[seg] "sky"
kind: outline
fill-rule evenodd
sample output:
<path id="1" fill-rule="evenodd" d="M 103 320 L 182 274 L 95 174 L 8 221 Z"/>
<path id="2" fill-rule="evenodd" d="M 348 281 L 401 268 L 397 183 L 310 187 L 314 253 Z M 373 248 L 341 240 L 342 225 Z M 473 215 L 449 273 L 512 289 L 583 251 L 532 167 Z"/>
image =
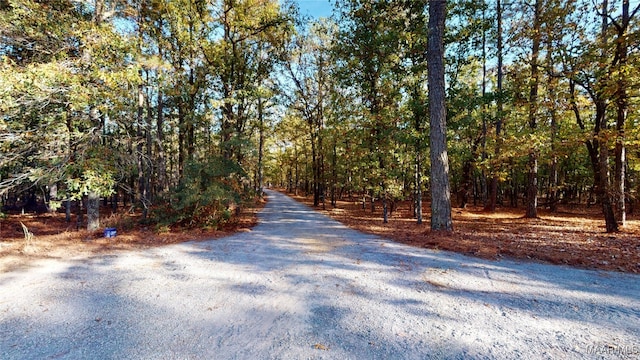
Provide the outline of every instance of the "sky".
<path id="1" fill-rule="evenodd" d="M 298 4 L 300 8 L 302 14 L 308 15 L 314 18 L 325 17 L 330 17 L 332 10 L 332 6 L 329 0 L 295 0 Z M 637 6 L 640 0 L 630 0 L 630 5 L 632 10 Z"/>
<path id="2" fill-rule="evenodd" d="M 296 0 L 300 8 L 301 14 L 310 16 L 314 18 L 325 17 L 329 17 L 331 14 L 333 8 L 329 0 Z"/>

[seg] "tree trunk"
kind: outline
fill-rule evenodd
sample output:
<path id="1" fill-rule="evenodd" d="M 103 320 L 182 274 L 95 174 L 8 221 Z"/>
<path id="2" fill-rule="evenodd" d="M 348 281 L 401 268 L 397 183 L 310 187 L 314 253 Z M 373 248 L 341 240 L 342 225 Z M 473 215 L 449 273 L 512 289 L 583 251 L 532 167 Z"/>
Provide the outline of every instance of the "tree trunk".
<path id="1" fill-rule="evenodd" d="M 83 224 L 83 198 L 81 197 L 77 202 L 77 218 L 76 229 L 79 230 L 82 228 Z"/>
<path id="2" fill-rule="evenodd" d="M 535 0 L 532 41 L 531 74 L 530 85 L 529 108 L 529 127 L 532 134 L 535 137 L 537 125 L 538 96 L 539 78 L 538 60 L 540 47 L 541 9 L 542 5 L 540 0 Z M 534 146 L 529 150 L 528 171 L 527 198 L 526 214 L 525 218 L 537 218 L 538 170 L 538 151 Z"/>
<path id="3" fill-rule="evenodd" d="M 166 161 L 164 147 L 164 109 L 163 96 L 162 92 L 158 92 L 158 99 L 156 119 L 156 137 L 155 141 L 156 145 L 157 182 L 158 187 L 157 191 L 164 193 L 168 192 L 168 181 Z"/>
<path id="4" fill-rule="evenodd" d="M 501 0 L 496 0 L 497 24 L 497 56 L 498 60 L 497 67 L 497 110 L 495 126 L 496 140 L 494 154 L 495 159 L 499 157 L 501 153 L 503 117 L 504 113 L 503 86 L 503 49 L 502 26 L 502 9 Z M 490 181 L 488 192 L 488 200 L 485 206 L 485 210 L 493 212 L 496 210 L 498 193 L 498 183 L 499 181 L 498 174 L 495 173 L 500 170 L 498 164 L 494 164 L 493 171 L 494 172 Z"/>
<path id="5" fill-rule="evenodd" d="M 417 224 L 422 224 L 423 220 L 422 203 L 422 181 L 421 183 L 422 168 L 421 147 L 418 140 L 416 144 L 416 153 L 415 162 L 416 160 L 415 169 L 415 215 Z"/>
<path id="6" fill-rule="evenodd" d="M 258 97 L 258 105 L 259 135 L 258 158 L 257 170 L 256 191 L 259 196 L 263 197 L 263 163 L 264 141 L 264 119 L 262 99 L 261 97 Z"/>
<path id="7" fill-rule="evenodd" d="M 149 91 L 149 87 L 147 87 L 147 93 L 145 97 L 147 113 L 146 114 L 146 120 L 144 132 L 145 146 L 146 158 L 147 160 L 143 169 L 144 171 L 144 192 L 147 203 L 143 217 L 146 218 L 147 214 L 147 208 L 152 202 L 154 195 L 151 185 L 152 176 L 155 180 L 156 176 L 153 176 L 153 168 L 154 166 L 152 132 L 152 111 Z M 148 72 L 147 74 L 147 83 L 149 79 Z"/>
<path id="8" fill-rule="evenodd" d="M 310 135 L 311 142 L 312 160 L 312 166 L 313 182 L 312 186 L 313 194 L 313 204 L 315 207 L 319 206 L 320 202 L 319 174 L 319 167 L 317 143 L 315 128 L 313 124 L 313 121 L 309 121 Z"/>
<path id="9" fill-rule="evenodd" d="M 488 157 L 487 149 L 486 145 L 488 132 L 488 115 L 487 88 L 487 29 L 485 28 L 482 33 L 482 87 L 481 91 L 482 99 L 482 122 L 481 145 L 481 159 L 482 163 L 485 163 Z M 487 175 L 484 169 L 481 170 L 481 196 L 484 204 L 487 205 L 488 196 L 487 179 Z M 477 192 L 476 180 L 474 176 L 473 182 L 474 194 L 474 206 L 476 205 L 478 197 Z M 486 19 L 486 7 L 482 6 L 482 22 L 485 23 Z M 464 208 L 463 203 L 460 207 Z"/>
<path id="10" fill-rule="evenodd" d="M 534 150 L 529 153 L 528 168 L 527 186 L 526 201 L 526 218 L 537 218 L 537 196 L 538 186 L 537 181 L 538 165 L 537 154 Z"/>
<path id="11" fill-rule="evenodd" d="M 144 96 L 142 83 L 138 87 L 138 92 L 137 127 L 137 143 L 136 148 L 137 168 L 137 183 L 136 198 L 143 212 L 143 219 L 146 219 L 147 213 L 146 188 L 145 184 L 146 182 L 144 168 L 145 166 L 144 161 L 143 144 L 144 140 L 143 131 Z M 142 80 L 142 70 L 140 70 L 139 74 Z"/>
<path id="12" fill-rule="evenodd" d="M 599 124 L 594 127 L 593 135 L 593 139 L 584 141 L 587 148 L 594 177 L 594 186 L 598 186 L 600 183 L 599 158 L 599 143 L 598 139 L 600 126 Z M 578 107 L 575 94 L 575 83 L 571 78 L 569 81 L 569 101 L 577 123 L 581 130 L 585 130 L 586 128 L 581 116 L 580 110 Z M 600 115 L 599 114 L 598 105 L 596 105 L 596 120 L 598 120 Z"/>
<path id="13" fill-rule="evenodd" d="M 600 181 L 597 187 L 597 193 L 603 209 L 603 213 L 605 220 L 606 231 L 609 233 L 618 231 L 618 226 L 612 204 L 611 199 L 611 192 L 609 186 L 609 152 L 607 140 L 605 136 L 599 143 L 599 171 Z M 603 97 L 603 94 L 598 93 L 596 101 L 596 131 L 595 136 L 600 134 L 599 130 L 605 131 L 608 127 L 606 119 L 606 101 Z M 608 41 L 608 37 L 607 33 L 609 17 L 608 12 L 608 0 L 603 0 L 602 6 L 601 44 L 601 57 L 604 58 L 607 56 L 606 47 Z"/>
<path id="14" fill-rule="evenodd" d="M 606 143 L 601 143 L 600 149 L 599 160 L 600 183 L 597 192 L 603 211 L 604 219 L 605 217 L 606 232 L 609 233 L 618 231 L 618 227 L 611 201 L 611 196 L 609 188 L 609 166 L 608 162 L 609 158 L 609 152 Z"/>
<path id="15" fill-rule="evenodd" d="M 72 119 L 65 110 L 62 115 L 66 122 L 68 139 L 67 140 L 67 144 L 69 151 L 69 158 L 71 162 L 75 161 L 76 155 L 76 149 L 73 143 L 73 139 L 72 137 L 73 135 Z M 69 223 L 71 222 L 71 194 L 67 188 L 66 197 L 66 222 Z"/>
<path id="16" fill-rule="evenodd" d="M 626 221 L 626 191 L 625 187 L 626 169 L 625 125 L 628 111 L 628 104 L 627 83 L 626 76 L 628 76 L 627 69 L 628 50 L 627 35 L 627 31 L 630 21 L 629 5 L 629 0 L 623 0 L 621 24 L 618 28 L 618 33 L 616 45 L 616 52 L 618 60 L 618 75 L 616 101 L 616 129 L 617 133 L 615 151 L 614 155 L 615 161 L 614 186 L 615 187 L 616 219 L 621 226 L 624 226 Z"/>
<path id="17" fill-rule="evenodd" d="M 71 197 L 69 193 L 66 194 L 65 207 L 65 219 L 67 223 L 70 223 L 71 221 Z"/>
<path id="18" fill-rule="evenodd" d="M 87 199 L 87 231 L 95 231 L 99 229 L 100 225 L 99 213 L 100 199 L 99 195 L 94 191 L 89 191 Z"/>
<path id="19" fill-rule="evenodd" d="M 422 198 L 423 196 L 422 189 L 422 161 L 423 141 L 422 137 L 423 129 L 423 122 L 425 121 L 426 113 L 425 101 L 422 89 L 422 84 L 417 80 L 412 87 L 414 127 L 416 131 L 416 134 L 414 146 L 415 155 L 414 162 L 415 171 L 414 180 L 414 214 L 417 224 L 423 224 Z"/>
<path id="20" fill-rule="evenodd" d="M 299 174 L 299 162 L 298 149 L 296 144 L 294 142 L 294 146 L 295 166 L 295 175 L 293 187 L 294 187 L 294 195 L 298 196 L 298 188 L 300 179 Z"/>
<path id="21" fill-rule="evenodd" d="M 388 195 L 386 190 L 384 186 L 383 187 L 382 192 L 383 192 L 382 196 L 383 214 L 383 223 L 388 223 L 389 210 L 388 203 Z"/>
<path id="22" fill-rule="evenodd" d="M 326 191 L 325 187 L 326 187 L 325 175 L 324 168 L 324 160 L 323 137 L 321 131 L 322 125 L 321 121 L 318 131 L 317 143 L 318 159 L 319 163 L 318 164 L 318 182 L 319 180 L 318 189 L 319 195 L 322 202 L 322 206 L 323 210 L 325 209 Z"/>
<path id="23" fill-rule="evenodd" d="M 370 202 L 371 214 L 375 213 L 375 193 L 373 189 L 371 191 Z"/>
<path id="24" fill-rule="evenodd" d="M 187 160 L 190 161 L 194 159 L 195 149 L 195 111 L 196 107 L 195 102 L 195 84 L 194 65 L 194 61 L 192 57 L 190 60 L 189 87 L 189 99 L 188 106 L 189 106 L 187 111 L 188 115 L 187 128 Z"/>
<path id="25" fill-rule="evenodd" d="M 467 158 L 464 162 L 462 170 L 462 174 L 461 187 L 459 193 L 460 197 L 459 198 L 460 202 L 459 207 L 463 209 L 467 206 L 469 199 L 469 194 L 471 190 L 472 184 L 472 177 L 473 163 L 472 165 L 473 160 L 471 158 Z M 475 150 L 471 153 L 475 153 Z"/>
<path id="26" fill-rule="evenodd" d="M 453 231 L 451 211 L 449 176 L 449 170 L 446 135 L 446 118 L 444 68 L 444 35 L 446 12 L 446 0 L 429 2 L 429 14 L 428 27 L 429 31 L 428 46 L 428 81 L 429 99 L 431 152 L 430 150 L 431 168 L 431 230 Z"/>
<path id="27" fill-rule="evenodd" d="M 181 180 L 183 176 L 184 171 L 185 159 L 185 133 L 186 129 L 184 109 L 184 105 L 181 103 L 177 104 L 178 110 L 178 165 L 177 163 L 178 170 L 179 180 Z"/>
<path id="28" fill-rule="evenodd" d="M 334 209 L 337 205 L 337 148 L 337 137 L 333 136 L 332 159 L 332 174 L 331 197 L 331 204 Z"/>
<path id="29" fill-rule="evenodd" d="M 58 188 L 57 183 L 54 182 L 49 185 L 49 192 L 47 198 L 47 210 L 50 212 L 55 212 L 54 208 L 51 205 L 51 201 L 57 201 L 58 199 Z"/>
<path id="30" fill-rule="evenodd" d="M 626 221 L 626 191 L 625 187 L 626 159 L 626 148 L 624 142 L 625 135 L 624 124 L 625 120 L 619 120 L 626 118 L 626 110 L 618 110 L 617 136 L 614 154 L 615 169 L 614 176 L 614 193 L 616 208 L 615 216 L 618 223 L 622 226 L 624 226 Z M 619 114 L 622 112 L 625 114 Z"/>
<path id="31" fill-rule="evenodd" d="M 558 158 L 557 153 L 558 119 L 556 108 L 558 79 L 554 76 L 550 74 L 548 89 L 550 101 L 550 110 L 549 114 L 551 123 L 551 159 L 548 189 L 548 200 L 550 211 L 553 212 L 557 211 L 558 193 Z M 552 53 L 553 55 L 553 43 L 551 37 L 547 42 L 547 66 L 552 69 L 554 68 Z"/>

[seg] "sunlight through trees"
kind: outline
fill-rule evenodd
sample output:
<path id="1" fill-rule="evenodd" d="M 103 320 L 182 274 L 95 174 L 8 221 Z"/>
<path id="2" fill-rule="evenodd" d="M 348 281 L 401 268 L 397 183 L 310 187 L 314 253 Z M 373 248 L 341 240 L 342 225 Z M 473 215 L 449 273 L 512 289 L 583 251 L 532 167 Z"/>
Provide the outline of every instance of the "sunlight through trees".
<path id="1" fill-rule="evenodd" d="M 397 1 L 337 0 L 332 18 L 312 19 L 304 18 L 295 3 L 272 0 L 53 0 L 0 0 L 0 193 L 4 209 L 65 209 L 83 228 L 98 229 L 100 203 L 117 211 L 140 211 L 148 222 L 214 226 L 229 219 L 234 209 L 269 185 L 314 195 L 314 206 L 333 206 L 339 198 L 351 197 L 387 222 L 399 200 L 411 200 L 416 223 L 422 223 L 423 202 L 430 204 L 431 229 L 452 231 L 451 207 L 473 204 L 494 212 L 497 206 L 521 206 L 526 217 L 536 217 L 539 207 L 555 211 L 560 204 L 578 203 L 601 206 L 607 231 L 616 232 L 638 205 L 640 140 L 638 108 L 640 33 L 638 22 L 640 3 L 631 0 Z"/>

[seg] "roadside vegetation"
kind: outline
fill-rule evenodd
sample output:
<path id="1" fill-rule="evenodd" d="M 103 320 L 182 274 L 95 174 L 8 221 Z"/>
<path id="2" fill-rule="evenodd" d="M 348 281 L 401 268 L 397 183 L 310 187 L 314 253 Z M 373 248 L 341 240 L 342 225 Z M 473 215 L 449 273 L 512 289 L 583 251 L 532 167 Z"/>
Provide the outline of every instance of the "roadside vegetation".
<path id="1" fill-rule="evenodd" d="M 475 244 L 459 251 L 551 259 L 576 254 L 588 265 L 637 270 L 637 209 L 640 204 L 640 50 L 639 3 L 631 1 L 590 0 L 334 1 L 333 17 L 316 19 L 301 17 L 295 1 L 259 0 L 230 1 L 190 0 L 0 0 L 0 251 L 10 250 L 21 236 L 31 245 L 56 232 L 74 239 L 98 238 L 106 227 L 116 227 L 118 243 L 145 241 L 125 238 L 129 230 L 154 243 L 170 242 L 194 231 L 216 236 L 244 221 L 242 213 L 262 197 L 262 189 L 269 185 L 312 196 L 312 205 L 340 209 L 340 204 L 362 202 L 379 227 L 405 229 L 394 218 L 407 209 L 402 219 L 413 219 L 415 229 L 403 235 L 411 242 L 430 242 L 424 238 L 453 237 L 458 245 L 483 234 L 513 234 L 514 245 Z M 543 240 L 545 255 L 538 257 L 516 250 Z M 576 235 L 584 251 L 564 246 L 561 242 Z M 613 259 L 588 260 L 594 251 L 610 255 Z M 570 230 L 557 229 L 558 223 L 568 221 Z M 478 220 L 468 229 L 469 216 Z M 459 246 L 437 243 L 438 248 Z"/>

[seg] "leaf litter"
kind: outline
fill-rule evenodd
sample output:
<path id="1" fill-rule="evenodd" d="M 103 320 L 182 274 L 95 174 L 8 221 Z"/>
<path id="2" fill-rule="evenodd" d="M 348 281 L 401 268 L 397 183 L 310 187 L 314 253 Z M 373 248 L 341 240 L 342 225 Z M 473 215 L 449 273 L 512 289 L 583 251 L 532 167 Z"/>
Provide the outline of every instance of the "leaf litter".
<path id="1" fill-rule="evenodd" d="M 413 216 L 409 201 L 397 202 L 387 224 L 382 222 L 382 205 L 376 202 L 376 211 L 372 213 L 368 202 L 364 210 L 358 198 L 351 201 L 339 200 L 335 209 L 327 201 L 324 211 L 320 205 L 317 209 L 353 229 L 383 237 L 413 246 L 455 252 L 487 259 L 507 258 L 566 265 L 583 268 L 635 273 L 640 273 L 640 216 L 633 214 L 628 215 L 626 224 L 619 233 L 605 233 L 604 222 L 597 206 L 589 207 L 585 205 L 563 205 L 556 212 L 540 209 L 538 218 L 530 219 L 524 218 L 524 209 L 500 208 L 495 212 L 486 212 L 481 206 L 469 206 L 464 209 L 454 208 L 452 213 L 454 226 L 454 233 L 434 232 L 430 230 L 429 213 L 425 212 L 423 224 L 419 226 Z M 312 207 L 312 197 L 292 196 L 297 200 Z M 427 202 L 423 207 L 427 212 L 430 206 Z"/>

